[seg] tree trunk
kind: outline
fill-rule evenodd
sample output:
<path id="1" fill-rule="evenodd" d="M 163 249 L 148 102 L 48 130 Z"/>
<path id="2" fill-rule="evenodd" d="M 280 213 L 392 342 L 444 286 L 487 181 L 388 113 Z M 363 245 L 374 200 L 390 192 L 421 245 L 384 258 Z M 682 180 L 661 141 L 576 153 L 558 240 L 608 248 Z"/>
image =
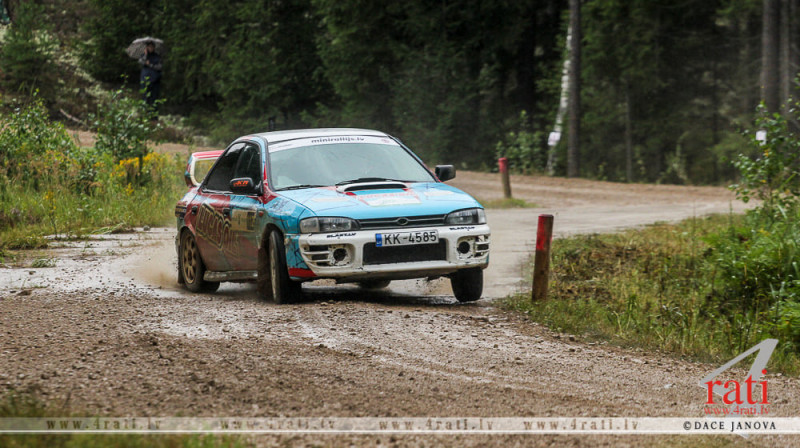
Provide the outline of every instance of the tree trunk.
<path id="1" fill-rule="evenodd" d="M 549 149 L 546 168 L 548 175 L 555 175 L 556 159 L 556 149 L 562 133 L 562 129 L 563 117 L 568 107 L 569 100 L 570 80 L 571 44 L 573 35 L 570 23 L 567 30 L 567 54 L 564 59 L 562 71 L 561 84 L 561 90 L 559 104 L 556 114 L 556 118 L 554 127 L 548 142 Z"/>
<path id="2" fill-rule="evenodd" d="M 569 55 L 570 59 L 569 84 L 569 121 L 568 126 L 567 177 L 579 177 L 580 131 L 581 107 L 580 97 L 581 93 L 580 77 L 581 73 L 581 40 L 582 42 L 580 7 L 580 0 L 570 0 L 570 27 L 572 32 Z"/>
<path id="3" fill-rule="evenodd" d="M 625 105 L 626 109 L 625 114 L 625 148 L 626 170 L 626 176 L 627 182 L 633 182 L 633 148 L 632 125 L 632 107 L 630 95 L 630 85 L 626 81 L 625 88 Z"/>
<path id="4" fill-rule="evenodd" d="M 764 0 L 763 5 L 762 34 L 762 68 L 761 79 L 762 99 L 769 113 L 778 113 L 780 108 L 779 71 L 780 20 L 780 0 Z"/>
<path id="5" fill-rule="evenodd" d="M 788 116 L 790 92 L 792 77 L 790 64 L 791 62 L 791 30 L 793 19 L 790 15 L 791 8 L 790 7 L 791 0 L 781 0 L 780 27 L 780 55 L 779 59 L 780 77 L 780 100 L 781 110 L 784 115 Z"/>

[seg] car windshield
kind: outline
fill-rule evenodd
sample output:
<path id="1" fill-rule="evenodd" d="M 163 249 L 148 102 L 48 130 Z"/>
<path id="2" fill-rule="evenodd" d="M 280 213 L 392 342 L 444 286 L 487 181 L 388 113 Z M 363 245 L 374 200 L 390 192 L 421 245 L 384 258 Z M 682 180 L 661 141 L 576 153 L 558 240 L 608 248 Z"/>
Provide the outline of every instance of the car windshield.
<path id="1" fill-rule="evenodd" d="M 270 145 L 270 168 L 272 180 L 272 186 L 274 190 L 320 186 L 330 186 L 349 182 L 364 181 L 394 180 L 408 182 L 431 182 L 435 180 L 421 163 L 393 140 L 379 137 L 346 136 L 340 137 L 302 139 Z"/>

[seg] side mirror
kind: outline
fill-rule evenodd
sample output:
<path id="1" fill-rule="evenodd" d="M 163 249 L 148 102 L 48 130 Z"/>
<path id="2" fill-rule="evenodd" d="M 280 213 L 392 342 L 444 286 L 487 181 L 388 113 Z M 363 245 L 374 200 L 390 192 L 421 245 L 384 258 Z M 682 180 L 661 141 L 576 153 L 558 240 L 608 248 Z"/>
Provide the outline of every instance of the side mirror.
<path id="1" fill-rule="evenodd" d="M 452 165 L 437 165 L 435 168 L 435 174 L 440 181 L 445 182 L 452 179 L 456 177 L 456 168 Z"/>
<path id="2" fill-rule="evenodd" d="M 249 178 L 235 178 L 230 181 L 230 189 L 234 194 L 247 195 L 255 195 L 259 193 L 258 189 L 256 187 L 253 183 L 253 179 Z"/>

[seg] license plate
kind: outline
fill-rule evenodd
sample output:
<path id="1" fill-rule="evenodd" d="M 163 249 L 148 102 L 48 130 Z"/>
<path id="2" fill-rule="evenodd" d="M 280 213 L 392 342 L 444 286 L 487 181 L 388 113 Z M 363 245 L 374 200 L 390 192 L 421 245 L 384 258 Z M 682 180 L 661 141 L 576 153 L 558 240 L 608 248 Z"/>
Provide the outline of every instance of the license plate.
<path id="1" fill-rule="evenodd" d="M 434 244 L 439 242 L 438 231 L 434 230 L 428 231 L 406 232 L 376 234 L 376 247 L 397 246 L 409 245 L 428 244 Z"/>

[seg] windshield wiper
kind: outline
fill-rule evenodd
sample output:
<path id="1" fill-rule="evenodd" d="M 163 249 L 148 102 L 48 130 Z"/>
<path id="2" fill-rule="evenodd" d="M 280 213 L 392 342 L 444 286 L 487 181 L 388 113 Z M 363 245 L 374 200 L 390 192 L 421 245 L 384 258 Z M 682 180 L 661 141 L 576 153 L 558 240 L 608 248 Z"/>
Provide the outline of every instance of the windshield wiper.
<path id="1" fill-rule="evenodd" d="M 301 184 L 297 185 L 275 189 L 277 190 L 275 191 L 282 191 L 289 190 L 302 189 L 313 188 L 322 187 L 326 187 L 326 185 Z"/>
<path id="2" fill-rule="evenodd" d="M 351 184 L 365 182 L 411 182 L 409 181 L 401 180 L 385 178 L 377 177 L 364 177 L 355 179 L 342 181 L 335 184 L 337 186 L 339 186 Z"/>

